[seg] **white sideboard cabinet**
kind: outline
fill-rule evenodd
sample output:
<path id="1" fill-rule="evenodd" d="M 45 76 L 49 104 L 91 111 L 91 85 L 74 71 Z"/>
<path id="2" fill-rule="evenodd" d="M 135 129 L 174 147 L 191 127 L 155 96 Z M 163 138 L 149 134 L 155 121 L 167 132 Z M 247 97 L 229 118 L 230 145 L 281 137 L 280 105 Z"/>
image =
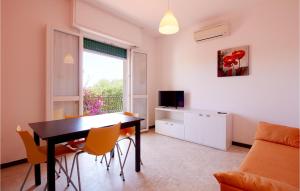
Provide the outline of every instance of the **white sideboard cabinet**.
<path id="1" fill-rule="evenodd" d="M 222 112 L 211 111 L 203 110 L 181 109 L 169 108 L 155 108 L 155 129 L 156 133 L 200 144 L 223 150 L 227 150 L 231 144 L 232 140 L 232 115 L 228 113 Z"/>

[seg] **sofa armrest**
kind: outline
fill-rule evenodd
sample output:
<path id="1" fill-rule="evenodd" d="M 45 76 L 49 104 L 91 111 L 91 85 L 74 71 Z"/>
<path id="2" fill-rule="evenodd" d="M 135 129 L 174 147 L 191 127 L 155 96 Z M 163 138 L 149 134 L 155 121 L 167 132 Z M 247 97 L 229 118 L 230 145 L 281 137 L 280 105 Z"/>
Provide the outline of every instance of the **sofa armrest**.
<path id="1" fill-rule="evenodd" d="M 264 122 L 259 122 L 259 124 L 256 131 L 255 139 L 258 140 L 262 140 L 271 142 L 290 146 L 294 147 L 299 148 L 300 139 L 299 132 L 300 134 L 300 129 L 286 126 L 273 124 Z"/>
<path id="2" fill-rule="evenodd" d="M 264 177 L 249 173 L 233 171 L 231 172 L 225 172 L 215 173 L 214 175 L 220 184 L 229 185 L 226 187 L 233 187 L 241 190 L 252 191 L 298 191 L 298 188 L 294 187 L 290 185 L 279 181 Z"/>

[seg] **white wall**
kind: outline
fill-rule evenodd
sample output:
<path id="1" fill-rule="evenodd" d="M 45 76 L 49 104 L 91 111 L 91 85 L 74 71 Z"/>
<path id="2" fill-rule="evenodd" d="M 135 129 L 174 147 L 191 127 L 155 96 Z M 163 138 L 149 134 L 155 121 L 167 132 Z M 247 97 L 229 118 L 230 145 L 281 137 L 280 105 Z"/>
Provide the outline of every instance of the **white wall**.
<path id="1" fill-rule="evenodd" d="M 243 13 L 238 11 L 204 23 L 201 25 L 211 24 L 221 21 L 228 21 L 231 26 L 231 35 L 227 37 L 212 40 L 200 43 L 193 42 L 193 32 L 199 29 L 200 25 L 195 25 L 172 36 L 159 39 L 158 47 L 160 67 L 160 82 L 158 87 L 162 89 L 181 89 L 186 91 L 186 106 L 193 108 L 199 108 L 232 112 L 234 116 L 233 124 L 234 128 L 233 139 L 238 142 L 252 144 L 253 139 L 257 122 L 261 120 L 293 126 L 299 126 L 299 72 L 298 58 L 299 54 L 298 1 L 294 0 L 285 1 L 279 0 L 262 1 L 254 7 Z M 234 47 L 243 45 L 250 45 L 250 76 L 219 78 L 217 76 L 217 50 Z"/>

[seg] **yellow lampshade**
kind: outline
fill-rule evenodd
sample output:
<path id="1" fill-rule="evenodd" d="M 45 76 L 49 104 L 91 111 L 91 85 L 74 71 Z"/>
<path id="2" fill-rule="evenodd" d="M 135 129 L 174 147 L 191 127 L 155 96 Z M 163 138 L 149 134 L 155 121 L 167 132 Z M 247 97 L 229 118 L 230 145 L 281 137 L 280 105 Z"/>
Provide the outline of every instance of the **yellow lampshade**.
<path id="1" fill-rule="evenodd" d="M 179 30 L 179 26 L 177 20 L 173 14 L 169 9 L 164 15 L 160 22 L 159 28 L 159 32 L 163 34 L 174 34 L 178 32 Z"/>

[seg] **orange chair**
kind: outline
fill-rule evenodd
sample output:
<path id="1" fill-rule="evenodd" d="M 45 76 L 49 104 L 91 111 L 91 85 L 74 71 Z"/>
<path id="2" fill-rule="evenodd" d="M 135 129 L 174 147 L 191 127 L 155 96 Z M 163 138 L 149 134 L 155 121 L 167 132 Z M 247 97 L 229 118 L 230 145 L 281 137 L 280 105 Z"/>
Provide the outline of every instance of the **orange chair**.
<path id="1" fill-rule="evenodd" d="M 37 146 L 34 141 L 33 137 L 30 135 L 28 131 L 23 130 L 19 127 L 17 127 L 17 132 L 21 138 L 24 144 L 26 150 L 27 158 L 28 162 L 30 163 L 30 167 L 27 173 L 23 182 L 20 190 L 22 190 L 25 184 L 33 165 L 39 164 L 48 162 L 47 161 L 47 150 L 46 146 Z M 55 148 L 55 156 L 62 156 L 66 157 L 66 154 L 75 152 L 73 150 L 63 145 L 57 145 Z M 67 177 L 68 181 L 68 183 L 70 182 L 75 189 L 76 190 L 77 190 L 74 184 L 68 175 L 67 171 L 67 166 L 65 162 L 66 168 L 66 169 L 64 169 L 61 163 L 56 159 L 55 159 L 59 166 L 63 171 Z M 65 161 L 66 163 L 66 159 L 65 157 Z"/>
<path id="2" fill-rule="evenodd" d="M 123 169 L 126 162 L 128 154 L 130 149 L 131 143 L 133 144 L 136 149 L 136 145 L 134 139 L 130 138 L 135 134 L 135 128 L 133 127 L 129 127 L 127 128 L 121 129 L 120 133 L 121 139 L 118 140 L 118 143 L 123 140 L 129 140 L 129 144 L 126 152 L 126 154 L 122 165 Z M 130 112 L 124 112 L 124 115 L 131 116 L 136 116 L 138 115 Z M 143 165 L 142 161 L 141 159 L 141 164 Z"/>
<path id="3" fill-rule="evenodd" d="M 136 149 L 136 145 L 134 139 L 130 138 L 135 134 L 135 128 L 133 127 L 127 127 L 129 128 L 124 128 L 120 130 L 120 134 L 121 138 L 117 141 L 116 147 L 119 149 L 121 154 L 122 154 L 120 147 L 118 143 L 123 140 L 129 140 L 129 143 L 124 160 L 122 164 L 122 168 L 124 168 L 127 158 L 131 145 L 131 143 L 133 144 Z M 125 112 L 122 114 L 129 116 L 137 116 L 137 114 L 130 112 Z M 102 163 L 104 156 L 103 156 L 100 162 Z M 139 161 L 141 161 L 141 165 L 143 165 L 142 160 Z M 110 165 L 110 164 L 111 163 L 107 164 Z"/>
<path id="4" fill-rule="evenodd" d="M 85 152 L 92 155 L 97 156 L 104 155 L 107 164 L 107 160 L 105 154 L 111 151 L 115 146 L 117 141 L 120 134 L 120 129 L 121 123 L 119 123 L 115 125 L 110 127 L 102 128 L 94 128 L 90 129 L 89 133 L 86 139 L 86 142 L 84 146 L 81 151 L 77 152 L 74 157 L 72 165 L 70 177 L 72 177 L 74 166 L 76 160 L 77 168 L 78 182 L 79 186 L 79 190 L 81 190 L 80 174 L 79 169 L 79 155 Z M 119 150 L 117 146 L 117 151 L 122 175 L 123 181 L 125 180 L 122 165 Z"/>

